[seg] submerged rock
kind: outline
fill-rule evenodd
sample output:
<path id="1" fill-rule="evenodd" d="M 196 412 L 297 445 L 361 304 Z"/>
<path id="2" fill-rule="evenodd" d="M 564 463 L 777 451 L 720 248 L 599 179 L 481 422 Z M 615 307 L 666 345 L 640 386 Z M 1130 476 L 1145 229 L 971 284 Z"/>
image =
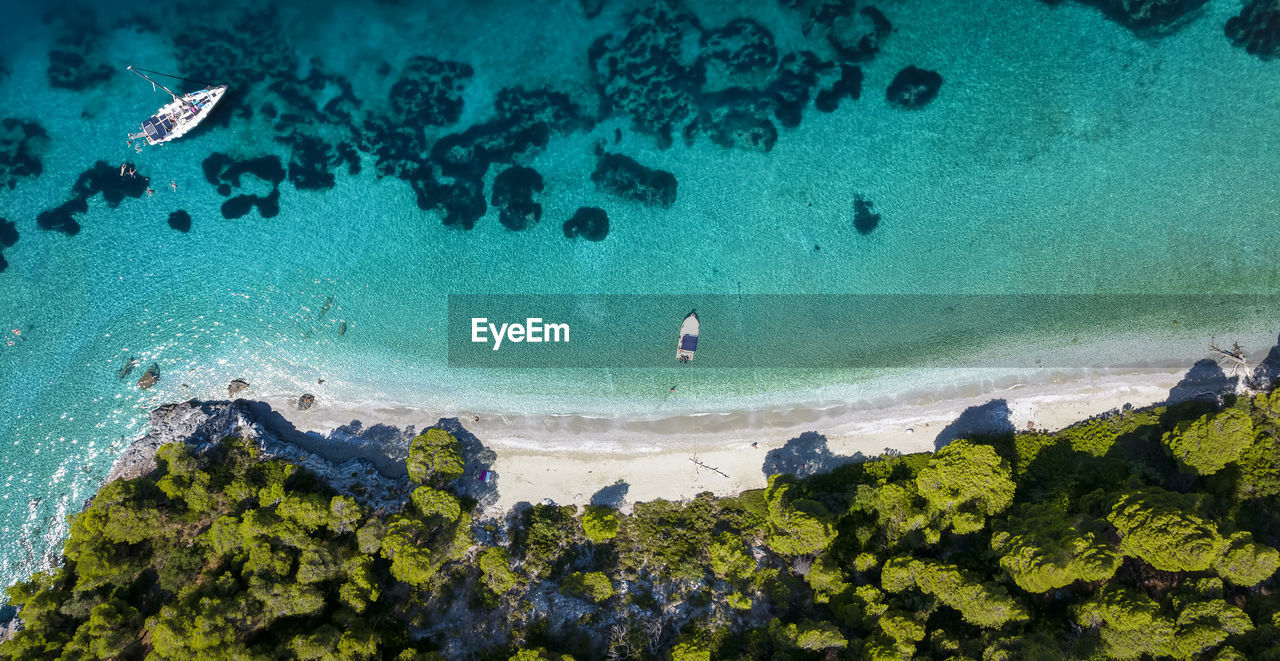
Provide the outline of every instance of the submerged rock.
<path id="1" fill-rule="evenodd" d="M 2 248 L 13 246 L 17 241 L 19 237 L 15 223 L 0 217 L 0 272 L 3 272 L 7 267 L 7 263 L 3 257 L 3 252 Z"/>
<path id="2" fill-rule="evenodd" d="M 192 220 L 190 214 L 184 210 L 178 210 L 171 213 L 168 219 L 168 225 L 174 230 L 185 233 L 189 232 L 192 226 Z"/>
<path id="3" fill-rule="evenodd" d="M 118 371 L 118 379 L 122 380 L 128 376 L 133 371 L 137 364 L 137 360 L 136 357 L 129 357 L 124 364 Z"/>
<path id="4" fill-rule="evenodd" d="M 304 394 L 298 399 L 297 406 L 298 410 L 308 410 L 315 404 L 315 396 L 311 394 Z"/>
<path id="5" fill-rule="evenodd" d="M 738 18 L 730 21 L 723 26 L 703 33 L 700 40 L 701 56 L 706 62 L 722 66 L 730 72 L 737 74 L 771 70 L 778 62 L 778 54 L 773 35 L 768 29 L 756 21 L 748 18 Z"/>
<path id="6" fill-rule="evenodd" d="M 1192 13 L 1206 4 L 1209 0 L 1077 0 L 1078 2 L 1098 7 L 1105 16 L 1142 36 L 1163 36 L 1175 31 L 1192 18 Z M 1049 4 L 1058 4 L 1063 0 L 1041 0 Z"/>
<path id="7" fill-rule="evenodd" d="M 866 235 L 870 233 L 878 227 L 881 218 L 880 214 L 875 213 L 873 203 L 868 199 L 860 195 L 856 195 L 854 205 L 854 225 L 859 234 Z"/>
<path id="8" fill-rule="evenodd" d="M 1251 0 L 1245 4 L 1238 15 L 1228 19 L 1225 25 L 1225 33 L 1232 44 L 1243 49 L 1250 54 L 1266 60 L 1280 56 L 1280 0 Z"/>
<path id="9" fill-rule="evenodd" d="M 429 126 L 442 126 L 455 123 L 461 115 L 463 104 L 462 93 L 474 72 L 470 64 L 441 60 L 427 56 L 413 56 L 406 64 L 399 78 L 390 89 L 390 105 L 398 117 Z"/>
<path id="10" fill-rule="evenodd" d="M 248 389 L 250 385 L 247 381 L 238 378 L 231 381 L 228 386 L 228 396 L 233 399 L 237 397 L 238 394 Z"/>
<path id="11" fill-rule="evenodd" d="M 529 223 L 535 223 L 540 220 L 542 209 L 541 205 L 533 201 L 533 194 L 542 191 L 544 184 L 542 176 L 534 169 L 521 166 L 512 166 L 502 172 L 495 178 L 491 200 L 492 205 L 499 209 L 499 222 L 510 230 L 517 231 L 525 229 Z"/>
<path id="12" fill-rule="evenodd" d="M 158 363 L 153 363 L 146 371 L 137 383 L 137 387 L 143 391 L 152 387 L 159 381 L 160 377 Z"/>
<path id="13" fill-rule="evenodd" d="M 0 121 L 0 184 L 10 189 L 14 189 L 19 179 L 26 178 L 38 178 L 43 172 L 41 157 L 49 142 L 48 135 L 42 126 L 34 122 L 18 118 L 8 117 Z"/>
<path id="14" fill-rule="evenodd" d="M 844 98 L 849 98 L 856 100 L 860 98 L 863 75 L 859 67 L 846 64 L 840 64 L 841 76 L 831 87 L 818 93 L 815 99 L 815 108 L 822 112 L 832 112 L 837 109 L 840 101 Z"/>
<path id="15" fill-rule="evenodd" d="M 148 189 L 147 178 L 139 174 L 133 177 L 120 175 L 120 166 L 110 165 L 100 159 L 90 168 L 80 174 L 72 188 L 72 199 L 57 207 L 40 212 L 37 216 L 37 225 L 44 230 L 57 231 L 70 235 L 78 234 L 80 227 L 74 216 L 88 211 L 88 200 L 100 193 L 109 208 L 116 208 L 126 198 L 141 198 Z M 123 164 L 132 168 L 132 163 Z"/>
<path id="16" fill-rule="evenodd" d="M 628 156 L 610 153 L 598 150 L 597 166 L 590 177 L 599 189 L 627 199 L 638 201 L 647 206 L 670 207 L 676 199 L 677 181 L 672 173 L 644 166 Z"/>
<path id="17" fill-rule="evenodd" d="M 908 109 L 916 109 L 921 108 L 930 103 L 937 95 L 943 80 L 939 73 L 912 66 L 908 66 L 899 72 L 888 87 L 886 93 L 886 98 L 889 103 L 898 107 Z"/>
<path id="18" fill-rule="evenodd" d="M 339 337 L 344 336 L 348 329 L 348 324 L 345 320 L 340 320 L 337 327 Z"/>
<path id="19" fill-rule="evenodd" d="M 601 241 L 607 236 L 609 229 L 609 222 L 606 212 L 602 209 L 594 207 L 581 207 L 575 213 L 563 226 L 563 231 L 566 237 L 572 239 L 580 236 L 591 241 Z"/>

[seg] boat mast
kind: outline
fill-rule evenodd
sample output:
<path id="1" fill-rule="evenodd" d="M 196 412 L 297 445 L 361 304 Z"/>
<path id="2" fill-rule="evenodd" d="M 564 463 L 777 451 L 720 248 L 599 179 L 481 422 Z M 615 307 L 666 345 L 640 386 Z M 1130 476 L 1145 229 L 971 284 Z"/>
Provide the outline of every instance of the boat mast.
<path id="1" fill-rule="evenodd" d="M 131 65 L 126 68 L 132 72 L 151 83 L 153 86 L 153 90 L 157 86 L 170 94 L 175 101 L 179 101 L 188 107 L 194 109 L 194 105 L 175 94 L 172 90 L 157 82 L 147 76 L 136 70 Z"/>

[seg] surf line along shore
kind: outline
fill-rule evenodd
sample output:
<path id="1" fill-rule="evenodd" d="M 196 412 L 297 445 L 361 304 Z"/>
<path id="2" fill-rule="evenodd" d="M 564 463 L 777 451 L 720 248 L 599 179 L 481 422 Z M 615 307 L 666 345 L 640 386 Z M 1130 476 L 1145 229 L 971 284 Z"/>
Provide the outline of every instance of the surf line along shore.
<path id="1" fill-rule="evenodd" d="M 1059 374 L 1053 382 L 988 384 L 971 390 L 911 394 L 896 401 L 784 405 L 751 409 L 675 413 L 659 416 L 627 416 L 519 413 L 468 409 L 429 409 L 384 402 L 345 403 L 331 399 L 309 411 L 298 411 L 290 395 L 268 393 L 264 400 L 300 431 L 313 433 L 319 444 L 333 444 L 337 453 L 350 454 L 351 446 L 331 433 L 358 420 L 365 429 L 378 424 L 419 432 L 445 419 L 455 419 L 496 457 L 489 468 L 497 473 L 498 509 L 549 498 L 561 504 L 587 504 L 593 495 L 606 487 L 625 488 L 624 502 L 689 498 L 703 491 L 728 494 L 765 486 L 766 471 L 806 473 L 857 458 L 869 458 L 890 450 L 905 453 L 932 451 L 944 433 L 958 433 L 955 425 L 967 411 L 981 410 L 998 402 L 1008 413 L 1001 423 L 1009 428 L 1054 430 L 1126 406 L 1141 407 L 1163 402 L 1186 373 L 1187 369 L 1153 369 L 1081 374 L 1070 380 Z M 381 455 L 400 450 L 363 444 L 360 450 Z M 690 462 L 691 456 L 717 473 Z"/>

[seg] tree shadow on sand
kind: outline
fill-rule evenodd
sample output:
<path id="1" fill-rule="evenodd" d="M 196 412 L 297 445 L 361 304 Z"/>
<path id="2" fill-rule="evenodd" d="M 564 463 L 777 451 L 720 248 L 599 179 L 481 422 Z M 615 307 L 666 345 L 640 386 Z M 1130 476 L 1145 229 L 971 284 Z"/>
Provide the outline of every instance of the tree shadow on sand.
<path id="1" fill-rule="evenodd" d="M 970 407 L 964 411 L 938 434 L 934 442 L 935 450 L 940 449 L 951 442 L 961 438 L 1010 436 L 1016 431 L 1011 419 L 1011 411 L 1006 399 L 995 399 L 981 405 Z"/>
<path id="2" fill-rule="evenodd" d="M 623 480 L 619 480 L 611 485 L 603 487 L 590 497 L 589 504 L 595 506 L 608 506 L 616 509 L 624 505 L 627 501 L 627 496 L 629 489 L 629 484 Z"/>
<path id="3" fill-rule="evenodd" d="M 843 464 L 865 461 L 866 457 L 859 451 L 850 456 L 836 455 L 830 451 L 827 438 L 820 434 L 810 431 L 788 441 L 783 447 L 772 450 L 766 454 L 761 471 L 767 476 L 778 474 L 790 474 L 803 478 L 819 473 L 828 472 Z"/>
<path id="4" fill-rule="evenodd" d="M 1171 390 L 1167 399 L 1163 403 L 1167 405 L 1175 405 L 1198 400 L 1220 403 L 1222 396 L 1235 390 L 1238 378 L 1227 375 L 1218 363 L 1211 359 L 1206 358 L 1197 361 Z"/>
<path id="5" fill-rule="evenodd" d="M 474 499 L 483 507 L 491 507 L 498 502 L 500 476 L 493 477 L 491 481 L 481 481 L 482 474 L 491 470 L 497 456 L 493 450 L 487 447 L 473 434 L 467 430 L 457 418 L 441 418 L 435 426 L 445 430 L 459 441 L 465 463 L 464 474 L 452 485 L 458 493 Z"/>

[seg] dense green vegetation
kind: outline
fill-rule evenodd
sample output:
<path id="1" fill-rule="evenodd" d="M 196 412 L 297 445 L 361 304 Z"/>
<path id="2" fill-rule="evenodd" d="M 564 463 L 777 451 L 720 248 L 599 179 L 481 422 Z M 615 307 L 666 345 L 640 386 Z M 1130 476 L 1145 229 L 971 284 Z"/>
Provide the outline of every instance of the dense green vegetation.
<path id="1" fill-rule="evenodd" d="M 158 453 L 155 475 L 106 485 L 83 512 L 73 517 L 63 566 L 8 589 L 26 627 L 0 648 L 3 658 L 411 659 L 463 656 L 492 659 L 651 658 L 694 659 L 1280 659 L 1280 393 L 1232 400 L 1221 410 L 1202 403 L 1127 412 L 1082 423 L 1057 433 L 1032 432 L 957 441 L 932 454 L 887 457 L 801 480 L 786 475 L 770 477 L 767 488 L 730 497 L 638 503 L 628 515 L 606 507 L 535 505 L 504 519 L 471 520 L 477 505 L 451 489 L 466 465 L 462 448 L 445 430 L 433 429 L 414 440 L 407 466 L 416 486 L 399 512 L 375 512 L 290 464 L 259 458 L 253 445 L 232 437 L 206 448 L 167 446 Z"/>

